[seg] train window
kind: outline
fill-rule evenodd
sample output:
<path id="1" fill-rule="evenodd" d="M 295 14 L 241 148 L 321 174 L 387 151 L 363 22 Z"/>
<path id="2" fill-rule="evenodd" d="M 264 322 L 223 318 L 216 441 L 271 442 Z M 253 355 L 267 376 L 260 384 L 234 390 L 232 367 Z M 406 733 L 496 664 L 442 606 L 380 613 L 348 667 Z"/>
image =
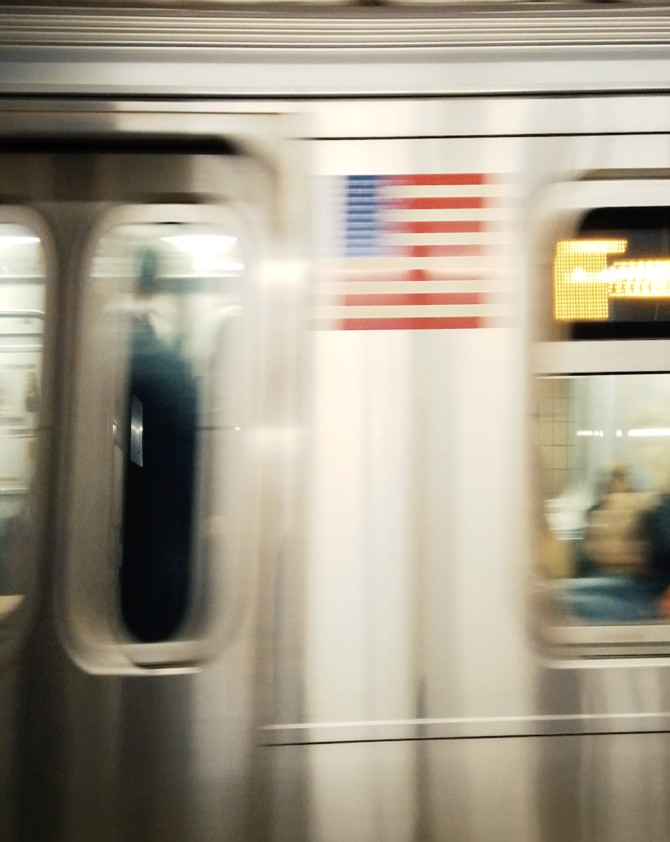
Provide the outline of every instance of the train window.
<path id="1" fill-rule="evenodd" d="M 541 458 L 542 484 L 545 491 L 546 536 L 543 559 L 546 575 L 563 582 L 558 601 L 565 620 L 605 623 L 670 620 L 670 374 L 609 374 L 602 375 L 544 378 L 538 383 L 536 414 L 537 437 Z"/>
<path id="2" fill-rule="evenodd" d="M 46 284 L 45 259 L 41 239 L 32 228 L 0 220 L 0 654 L 16 640 L 16 632 L 24 625 L 30 602 L 35 597 L 34 584 L 39 508 L 39 494 L 36 474 L 39 432 L 45 426 L 41 406 Z"/>
<path id="3" fill-rule="evenodd" d="M 209 377 L 222 324 L 222 313 L 237 305 L 236 281 L 243 269 L 237 238 L 216 228 L 166 223 L 146 226 L 130 225 L 117 227 L 102 240 L 94 260 L 93 275 L 96 282 L 118 288 L 110 290 L 109 311 L 122 310 L 114 315 L 117 351 L 127 359 L 125 388 L 117 389 L 116 444 L 123 467 L 122 512 L 119 535 L 119 590 L 121 614 L 127 630 L 141 642 L 169 641 L 184 623 L 194 582 L 193 569 L 194 520 L 198 434 L 205 426 L 198 418 L 209 400 Z"/>
<path id="4" fill-rule="evenodd" d="M 242 429 L 235 402 L 245 263 L 240 235 L 231 221 L 207 221 L 206 209 L 143 209 L 146 221 L 107 225 L 93 250 L 84 312 L 78 413 L 87 419 L 87 434 L 77 445 L 77 470 L 85 471 L 76 491 L 78 525 L 73 537 L 75 562 L 71 577 L 91 594 L 91 603 L 104 644 L 145 667 L 196 661 L 203 656 L 201 642 L 207 638 L 217 591 L 216 576 L 224 550 L 232 440 Z M 96 553 L 108 559 L 102 569 L 85 562 L 97 542 Z M 102 633 L 99 617 L 108 617 Z M 87 620 L 77 615 L 75 625 Z"/>

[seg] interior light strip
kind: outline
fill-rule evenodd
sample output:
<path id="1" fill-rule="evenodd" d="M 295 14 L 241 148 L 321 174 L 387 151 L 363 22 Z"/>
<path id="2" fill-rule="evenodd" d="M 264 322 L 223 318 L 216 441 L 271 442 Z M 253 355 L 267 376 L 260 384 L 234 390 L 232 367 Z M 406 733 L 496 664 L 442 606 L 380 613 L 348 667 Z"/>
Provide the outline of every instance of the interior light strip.
<path id="1" fill-rule="evenodd" d="M 628 437 L 670 437 L 670 428 L 639 428 L 637 429 L 632 429 L 628 431 Z"/>
<path id="2" fill-rule="evenodd" d="M 0 235 L 0 247 L 5 246 L 9 246 L 39 243 L 40 239 L 35 236 L 24 236 Z"/>

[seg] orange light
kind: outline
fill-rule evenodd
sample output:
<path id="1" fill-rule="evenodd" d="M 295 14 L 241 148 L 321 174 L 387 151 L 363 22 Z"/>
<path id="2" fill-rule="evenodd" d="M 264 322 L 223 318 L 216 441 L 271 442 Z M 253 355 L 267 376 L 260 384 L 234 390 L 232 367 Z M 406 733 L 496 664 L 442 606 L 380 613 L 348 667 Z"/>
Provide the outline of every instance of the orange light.
<path id="1" fill-rule="evenodd" d="M 557 243 L 554 265 L 554 312 L 556 320 L 606 320 L 609 315 L 609 299 L 613 281 L 606 273 L 608 255 L 625 253 L 627 240 L 570 240 Z"/>
<path id="2" fill-rule="evenodd" d="M 558 242 L 554 266 L 554 311 L 556 320 L 604 320 L 609 317 L 609 299 L 670 298 L 670 260 L 615 260 L 608 266 L 608 256 L 624 253 L 627 247 L 627 240 L 571 240 Z"/>

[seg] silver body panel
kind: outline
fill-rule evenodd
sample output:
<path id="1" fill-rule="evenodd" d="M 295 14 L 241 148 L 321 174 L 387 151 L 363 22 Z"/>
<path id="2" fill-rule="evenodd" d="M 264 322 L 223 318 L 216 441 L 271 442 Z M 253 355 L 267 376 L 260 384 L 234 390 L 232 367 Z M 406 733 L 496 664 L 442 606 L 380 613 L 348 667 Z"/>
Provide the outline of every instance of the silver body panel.
<path id="1" fill-rule="evenodd" d="M 215 25 L 206 15 L 179 29 L 168 13 L 118 26 L 113 18 L 74 12 L 57 21 L 47 13 L 12 12 L 0 20 L 0 126 L 4 137 L 111 137 L 173 133 L 242 140 L 252 155 L 275 157 L 275 196 L 294 225 L 277 224 L 271 248 L 310 267 L 292 284 L 260 287 L 255 375 L 261 409 L 254 420 L 252 487 L 256 522 L 243 615 L 212 664 L 192 673 L 128 676 L 84 672 L 65 648 L 53 588 L 63 569 L 66 519 L 59 498 L 69 473 L 71 450 L 59 447 L 52 472 L 39 619 L 21 653 L 0 674 L 0 838 L 10 840 L 281 840 L 666 840 L 670 829 L 666 799 L 670 720 L 670 666 L 665 658 L 553 661 L 536 641 L 528 588 L 531 566 L 528 413 L 530 373 L 552 370 L 551 348 L 531 348 L 530 290 L 536 279 L 531 244 L 535 210 L 548 186 L 599 171 L 670 171 L 668 14 L 660 11 L 524 12 L 485 27 L 471 12 L 457 26 L 409 16 L 371 17 L 367 44 L 351 46 L 352 22 L 329 26 L 326 16 L 310 26 L 266 20 L 255 33 L 243 15 Z M 322 187 L 342 175 L 489 171 L 505 177 L 505 199 L 501 222 L 506 322 L 475 331 L 306 331 L 302 326 L 310 295 L 321 290 L 338 225 L 337 208 Z M 72 218 L 95 220 L 100 208 L 84 202 L 49 220 L 61 249 L 54 367 L 57 434 L 70 435 L 71 339 L 76 334 L 78 271 L 62 257 L 74 241 Z M 39 204 L 40 175 L 15 191 L 27 204 Z M 635 368 L 661 366 L 663 351 L 655 346 L 653 359 L 640 347 Z M 301 245 L 307 206 L 312 209 L 311 251 Z M 264 117 L 287 116 L 270 128 Z M 156 47 L 145 43 L 155 27 Z"/>

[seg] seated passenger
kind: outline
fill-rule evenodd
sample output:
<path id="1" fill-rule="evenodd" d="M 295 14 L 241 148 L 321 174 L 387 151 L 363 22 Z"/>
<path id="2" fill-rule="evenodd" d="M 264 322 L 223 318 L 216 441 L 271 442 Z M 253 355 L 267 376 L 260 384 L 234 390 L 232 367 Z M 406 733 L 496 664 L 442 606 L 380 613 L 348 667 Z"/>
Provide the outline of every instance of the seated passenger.
<path id="1" fill-rule="evenodd" d="M 647 499 L 645 495 L 635 493 L 626 466 L 616 465 L 612 472 L 605 496 L 600 505 L 591 510 L 585 538 L 585 551 L 597 571 L 608 573 L 637 573 L 647 564 L 647 549 L 642 534 L 642 526 L 644 507 Z"/>
<path id="2" fill-rule="evenodd" d="M 601 472 L 596 480 L 594 500 L 592 504 L 588 509 L 586 516 L 587 526 L 591 523 L 594 513 L 601 509 L 606 500 L 611 480 L 611 476 L 605 472 Z M 574 562 L 575 568 L 575 575 L 580 578 L 592 575 L 597 571 L 597 566 L 594 560 L 589 556 L 585 541 L 581 541 L 576 545 Z"/>
<path id="3" fill-rule="evenodd" d="M 612 473 L 605 498 L 600 506 L 592 511 L 585 539 L 585 553 L 596 574 L 570 583 L 566 596 L 570 609 L 585 619 L 608 622 L 628 622 L 652 619 L 658 617 L 660 596 L 670 583 L 670 494 L 667 499 L 667 517 L 661 500 L 651 511 L 645 512 L 648 496 L 634 493 L 627 469 L 623 466 L 616 466 Z"/>

